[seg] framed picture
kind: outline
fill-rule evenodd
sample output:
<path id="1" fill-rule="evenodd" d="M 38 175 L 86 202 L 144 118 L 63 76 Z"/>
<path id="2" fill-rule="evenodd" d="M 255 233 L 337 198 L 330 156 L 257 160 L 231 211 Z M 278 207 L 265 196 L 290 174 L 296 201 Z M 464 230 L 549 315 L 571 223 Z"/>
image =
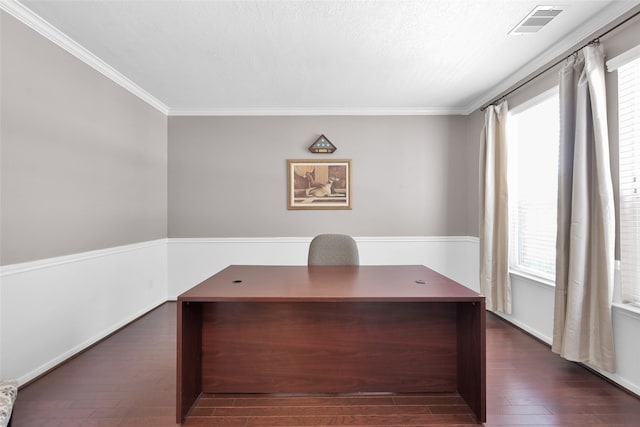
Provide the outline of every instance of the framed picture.
<path id="1" fill-rule="evenodd" d="M 351 160 L 287 160 L 287 173 L 288 209 L 351 209 Z"/>

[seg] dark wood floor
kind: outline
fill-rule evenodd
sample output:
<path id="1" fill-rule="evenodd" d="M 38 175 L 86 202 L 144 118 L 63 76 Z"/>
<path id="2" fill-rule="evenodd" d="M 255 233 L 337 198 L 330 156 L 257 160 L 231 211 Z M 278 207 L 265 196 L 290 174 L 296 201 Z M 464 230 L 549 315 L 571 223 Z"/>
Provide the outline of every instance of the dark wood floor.
<path id="1" fill-rule="evenodd" d="M 13 427 L 59 426 L 175 426 L 176 303 L 167 303 L 40 379 L 20 390 L 14 412 Z M 493 315 L 487 314 L 487 426 L 640 426 L 640 400 L 622 391 L 578 365 L 564 360 L 551 353 L 549 348 L 516 329 Z M 322 396 L 203 396 L 184 426 L 444 426 L 477 425 L 467 406 L 456 394 L 381 395 Z"/>

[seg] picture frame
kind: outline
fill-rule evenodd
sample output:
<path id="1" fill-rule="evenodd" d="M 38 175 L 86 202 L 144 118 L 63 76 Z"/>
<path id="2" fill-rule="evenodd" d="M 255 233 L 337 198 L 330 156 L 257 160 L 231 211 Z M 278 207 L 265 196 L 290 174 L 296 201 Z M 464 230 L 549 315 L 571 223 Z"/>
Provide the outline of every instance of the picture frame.
<path id="1" fill-rule="evenodd" d="M 288 159 L 287 164 L 287 191 L 288 209 L 293 210 L 342 209 L 351 209 L 351 160 L 347 159 L 332 160 L 328 159 L 317 160 L 313 159 Z"/>

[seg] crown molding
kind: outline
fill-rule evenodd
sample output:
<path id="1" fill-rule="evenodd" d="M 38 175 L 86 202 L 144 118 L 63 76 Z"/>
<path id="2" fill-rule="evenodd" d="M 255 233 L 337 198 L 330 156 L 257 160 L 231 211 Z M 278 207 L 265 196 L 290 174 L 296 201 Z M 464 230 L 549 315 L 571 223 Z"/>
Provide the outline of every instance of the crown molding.
<path id="1" fill-rule="evenodd" d="M 246 108 L 171 108 L 140 87 L 94 54 L 46 21 L 20 2 L 16 0 L 0 0 L 0 8 L 32 29 L 85 63 L 167 116 L 415 116 L 438 115 L 462 115 L 467 114 L 464 109 L 454 108 L 427 107 L 413 108 L 377 108 L 361 107 L 348 108 L 282 107 Z"/>
<path id="2" fill-rule="evenodd" d="M 466 109 L 444 107 L 397 108 L 393 107 L 387 108 L 370 108 L 366 107 L 338 108 L 293 107 L 289 108 L 169 108 L 168 116 L 417 116 L 440 115 L 467 115 Z"/>
<path id="3" fill-rule="evenodd" d="M 0 0 L 0 8 L 29 27 L 82 61 L 167 116 L 404 116 L 469 115 L 490 101 L 497 98 L 544 67 L 566 54 L 607 25 L 640 4 L 640 2 L 620 1 L 600 12 L 574 32 L 565 37 L 562 42 L 535 58 L 502 82 L 488 90 L 467 105 L 458 107 L 432 107 L 400 108 L 392 107 L 384 108 L 354 107 L 350 108 L 338 107 L 317 108 L 307 107 L 221 108 L 171 108 L 140 87 L 108 64 L 50 24 L 17 0 Z"/>
<path id="4" fill-rule="evenodd" d="M 126 77 L 111 66 L 40 17 L 20 2 L 16 0 L 0 0 L 0 8 L 47 39 L 54 43 L 125 89 L 159 111 L 167 115 L 169 111 L 169 107 Z"/>
<path id="5" fill-rule="evenodd" d="M 484 92 L 481 96 L 464 108 L 464 114 L 468 115 L 479 109 L 484 105 L 493 100 L 500 97 L 518 84 L 559 59 L 569 54 L 582 43 L 596 37 L 606 26 L 638 6 L 640 2 L 636 1 L 619 1 L 599 12 L 575 31 L 566 36 L 558 43 L 551 48 L 529 62 L 501 83 Z"/>

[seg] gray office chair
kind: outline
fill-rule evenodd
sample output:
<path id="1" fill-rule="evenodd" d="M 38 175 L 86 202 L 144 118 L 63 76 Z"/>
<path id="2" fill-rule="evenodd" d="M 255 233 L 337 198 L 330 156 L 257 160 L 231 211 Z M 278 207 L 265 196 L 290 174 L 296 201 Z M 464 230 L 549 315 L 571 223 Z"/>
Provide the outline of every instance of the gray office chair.
<path id="1" fill-rule="evenodd" d="M 308 259 L 308 266 L 337 265 L 359 265 L 359 254 L 357 245 L 354 239 L 348 235 L 338 234 L 322 234 L 314 237 L 309 246 Z"/>

